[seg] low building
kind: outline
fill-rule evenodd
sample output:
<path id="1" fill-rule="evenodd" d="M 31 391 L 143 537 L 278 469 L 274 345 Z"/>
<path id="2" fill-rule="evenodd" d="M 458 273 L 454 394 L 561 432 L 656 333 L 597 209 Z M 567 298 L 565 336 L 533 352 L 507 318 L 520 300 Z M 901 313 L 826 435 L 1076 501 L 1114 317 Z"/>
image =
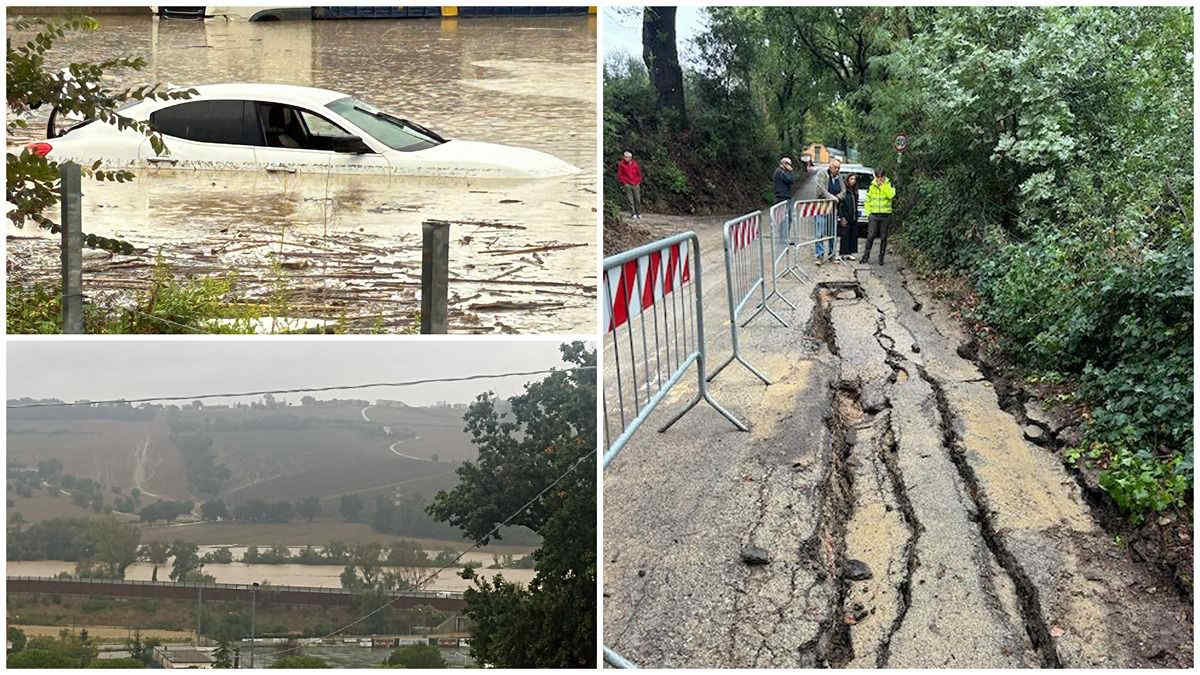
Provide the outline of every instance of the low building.
<path id="1" fill-rule="evenodd" d="M 159 651 L 161 666 L 167 669 L 212 669 L 214 665 L 214 660 L 212 656 L 204 651 L 193 648 L 183 648 L 181 649 L 166 649 Z"/>

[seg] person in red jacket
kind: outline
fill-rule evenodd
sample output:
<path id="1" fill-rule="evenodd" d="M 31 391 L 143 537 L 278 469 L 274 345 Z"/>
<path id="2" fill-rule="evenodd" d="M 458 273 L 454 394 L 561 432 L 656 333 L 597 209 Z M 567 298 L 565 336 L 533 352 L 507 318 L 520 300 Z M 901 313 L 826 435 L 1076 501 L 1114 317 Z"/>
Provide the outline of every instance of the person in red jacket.
<path id="1" fill-rule="evenodd" d="M 640 192 L 640 185 L 643 179 L 640 167 L 633 157 L 631 152 L 625 151 L 618 165 L 617 177 L 626 195 L 631 207 L 633 219 L 640 219 L 640 209 L 641 205 Z"/>

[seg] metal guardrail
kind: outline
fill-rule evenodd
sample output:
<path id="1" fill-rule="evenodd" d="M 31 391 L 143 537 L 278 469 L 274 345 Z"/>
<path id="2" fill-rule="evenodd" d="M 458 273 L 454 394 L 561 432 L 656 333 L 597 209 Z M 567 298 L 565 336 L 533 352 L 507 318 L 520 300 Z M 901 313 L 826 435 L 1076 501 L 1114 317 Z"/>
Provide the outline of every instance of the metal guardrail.
<path id="1" fill-rule="evenodd" d="M 761 209 L 725 222 L 723 229 L 725 270 L 733 354 L 706 378 L 711 382 L 725 367 L 736 360 L 768 386 L 771 382 L 740 355 L 738 333 L 738 316 L 755 292 L 759 292 L 761 299 L 756 308 L 741 326 L 746 326 L 764 310 L 785 327 L 789 325 L 769 307 L 766 286 L 766 267 L 762 227 L 762 213 Z M 757 257 L 752 251 L 757 246 Z"/>

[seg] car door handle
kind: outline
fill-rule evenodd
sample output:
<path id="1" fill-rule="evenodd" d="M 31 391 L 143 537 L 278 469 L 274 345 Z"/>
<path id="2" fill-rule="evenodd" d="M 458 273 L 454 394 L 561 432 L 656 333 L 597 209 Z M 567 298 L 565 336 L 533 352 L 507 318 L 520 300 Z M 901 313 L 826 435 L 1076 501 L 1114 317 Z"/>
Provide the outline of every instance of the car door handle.
<path id="1" fill-rule="evenodd" d="M 156 163 L 177 164 L 178 160 L 173 158 L 161 157 L 151 157 L 146 160 L 151 163 Z"/>
<path id="2" fill-rule="evenodd" d="M 265 171 L 272 173 L 285 173 L 294 174 L 298 172 L 295 168 L 273 167 L 267 167 Z"/>

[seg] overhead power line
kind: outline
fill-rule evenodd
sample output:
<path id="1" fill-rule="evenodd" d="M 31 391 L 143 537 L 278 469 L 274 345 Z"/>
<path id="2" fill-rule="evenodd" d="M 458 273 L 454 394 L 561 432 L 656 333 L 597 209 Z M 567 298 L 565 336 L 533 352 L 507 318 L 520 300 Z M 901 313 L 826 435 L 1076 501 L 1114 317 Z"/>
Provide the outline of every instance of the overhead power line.
<path id="1" fill-rule="evenodd" d="M 229 398 L 275 394 L 310 393 L 344 390 L 352 390 L 385 387 L 402 387 L 434 383 L 444 383 L 504 378 L 586 370 L 595 370 L 595 366 L 578 366 L 574 367 L 497 373 L 487 373 L 453 377 L 431 378 L 391 382 L 380 382 L 346 385 L 265 390 L 257 391 L 150 397 L 131 399 L 114 399 L 94 401 L 66 402 L 41 402 L 22 405 L 5 405 L 9 409 L 117 404 L 122 403 L 131 404 L 135 403 L 201 400 L 215 398 Z"/>

